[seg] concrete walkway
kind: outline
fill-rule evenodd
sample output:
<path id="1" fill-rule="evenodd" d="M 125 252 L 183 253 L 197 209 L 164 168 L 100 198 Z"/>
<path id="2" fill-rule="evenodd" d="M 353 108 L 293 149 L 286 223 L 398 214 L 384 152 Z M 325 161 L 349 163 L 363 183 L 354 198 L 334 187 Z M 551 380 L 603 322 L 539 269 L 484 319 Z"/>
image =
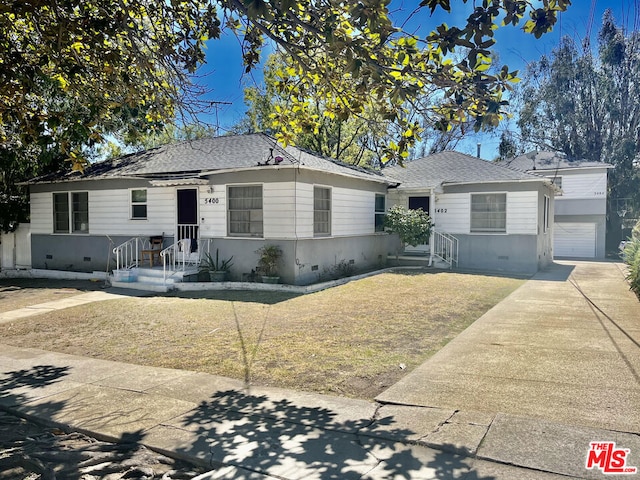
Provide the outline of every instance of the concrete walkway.
<path id="1" fill-rule="evenodd" d="M 41 314 L 99 301 L 112 300 L 117 298 L 148 295 L 148 293 L 135 291 L 131 292 L 118 289 L 114 289 L 110 292 L 98 291 L 89 292 L 71 296 L 62 299 L 41 303 L 18 309 L 5 312 L 0 312 L 0 323 L 5 323 L 17 320 L 22 318 Z"/>
<path id="2" fill-rule="evenodd" d="M 628 290 L 618 263 L 566 263 L 539 274 L 482 317 L 436 355 L 378 398 L 378 403 L 277 389 L 246 386 L 235 380 L 192 372 L 146 367 L 23 348 L 0 345 L 0 407 L 24 416 L 69 427 L 106 440 L 133 439 L 159 451 L 197 462 L 212 469 L 200 479 L 454 479 L 481 480 L 587 478 L 608 478 L 597 469 L 587 470 L 585 464 L 590 442 L 615 442 L 617 447 L 629 449 L 626 465 L 640 467 L 640 381 L 640 304 Z"/>

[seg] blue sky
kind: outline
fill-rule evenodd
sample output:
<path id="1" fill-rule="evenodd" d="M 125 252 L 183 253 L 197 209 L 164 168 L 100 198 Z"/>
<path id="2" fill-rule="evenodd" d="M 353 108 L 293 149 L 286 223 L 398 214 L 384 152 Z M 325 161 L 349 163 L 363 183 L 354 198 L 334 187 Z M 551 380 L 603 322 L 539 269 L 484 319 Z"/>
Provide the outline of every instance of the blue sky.
<path id="1" fill-rule="evenodd" d="M 593 8 L 593 20 L 591 28 L 592 44 L 595 44 L 603 13 L 607 8 L 612 10 L 618 24 L 633 24 L 632 20 L 640 6 L 640 0 L 574 0 L 567 11 L 562 13 L 554 30 L 537 40 L 531 35 L 523 33 L 520 27 L 502 27 L 496 33 L 496 44 L 493 49 L 499 54 L 500 63 L 509 65 L 511 70 L 519 70 L 523 73 L 527 63 L 538 59 L 544 54 L 550 54 L 562 36 L 567 35 L 583 39 L 588 29 Z M 236 37 L 229 33 L 223 33 L 221 39 L 209 42 L 206 60 L 207 64 L 201 71 L 208 74 L 207 79 L 211 92 L 207 98 L 213 101 L 231 102 L 231 105 L 219 105 L 217 116 L 211 116 L 208 122 L 219 125 L 221 134 L 241 119 L 245 110 L 243 99 L 243 87 L 261 82 L 261 72 L 257 70 L 249 75 L 243 74 L 240 46 Z M 426 32 L 443 22 L 449 25 L 463 26 L 469 11 L 473 6 L 472 0 L 465 5 L 459 0 L 453 0 L 452 5 L 455 12 L 451 14 L 439 11 L 432 17 L 427 9 L 423 9 L 419 16 L 412 18 L 409 29 L 421 32 Z M 493 136 L 489 135 L 472 136 L 456 149 L 475 156 L 477 142 L 482 143 L 482 157 L 489 159 L 496 157 L 499 138 L 499 134 Z M 406 15 L 420 2 L 407 0 L 393 0 L 390 9 L 399 17 Z"/>

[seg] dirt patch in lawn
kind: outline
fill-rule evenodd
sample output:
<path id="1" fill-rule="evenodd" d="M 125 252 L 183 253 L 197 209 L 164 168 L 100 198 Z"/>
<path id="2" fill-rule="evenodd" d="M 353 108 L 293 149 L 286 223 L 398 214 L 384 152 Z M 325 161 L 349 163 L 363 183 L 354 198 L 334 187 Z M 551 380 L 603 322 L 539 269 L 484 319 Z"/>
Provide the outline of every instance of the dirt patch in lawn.
<path id="1" fill-rule="evenodd" d="M 522 284 L 523 280 L 492 276 L 451 273 L 418 273 L 409 271 L 381 274 L 313 294 L 294 297 L 286 294 L 258 292 L 211 292 L 199 294 L 208 298 L 182 298 L 175 296 L 160 296 L 109 301 L 80 306 L 0 325 L 0 335 L 5 343 L 138 364 L 201 371 L 245 380 L 251 383 L 371 399 L 436 352 L 490 308 Z"/>
<path id="2" fill-rule="evenodd" d="M 87 280 L 71 281 L 65 280 L 43 279 L 20 278 L 12 279 L 0 279 L 0 313 L 66 298 L 90 291 L 100 290 L 104 287 L 104 282 L 92 282 Z"/>

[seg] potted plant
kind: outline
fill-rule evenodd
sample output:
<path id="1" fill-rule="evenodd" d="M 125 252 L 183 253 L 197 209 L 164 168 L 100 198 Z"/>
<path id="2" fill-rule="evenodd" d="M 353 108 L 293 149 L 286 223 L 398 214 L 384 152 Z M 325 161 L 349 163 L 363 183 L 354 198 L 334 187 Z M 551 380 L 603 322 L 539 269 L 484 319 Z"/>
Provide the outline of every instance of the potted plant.
<path id="1" fill-rule="evenodd" d="M 282 250 L 276 245 L 265 245 L 256 251 L 260 256 L 258 263 L 258 268 L 262 275 L 262 283 L 279 283 L 279 277 L 277 269 L 277 264 L 279 259 L 282 255 Z"/>
<path id="2" fill-rule="evenodd" d="M 215 260 L 212 257 L 208 251 L 199 266 L 199 271 L 208 273 L 211 281 L 218 282 L 225 281 L 228 273 L 233 264 L 231 261 L 233 256 L 228 259 L 220 261 L 219 256 L 219 249 L 216 249 Z"/>

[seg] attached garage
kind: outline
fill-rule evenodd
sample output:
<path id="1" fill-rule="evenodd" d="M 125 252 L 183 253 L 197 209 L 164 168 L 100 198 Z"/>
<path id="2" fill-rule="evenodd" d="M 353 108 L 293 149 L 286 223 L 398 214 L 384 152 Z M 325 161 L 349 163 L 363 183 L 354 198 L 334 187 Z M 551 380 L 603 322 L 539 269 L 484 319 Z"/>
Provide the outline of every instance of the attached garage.
<path id="1" fill-rule="evenodd" d="M 592 258 L 596 257 L 596 223 L 554 223 L 554 257 L 565 257 Z"/>

